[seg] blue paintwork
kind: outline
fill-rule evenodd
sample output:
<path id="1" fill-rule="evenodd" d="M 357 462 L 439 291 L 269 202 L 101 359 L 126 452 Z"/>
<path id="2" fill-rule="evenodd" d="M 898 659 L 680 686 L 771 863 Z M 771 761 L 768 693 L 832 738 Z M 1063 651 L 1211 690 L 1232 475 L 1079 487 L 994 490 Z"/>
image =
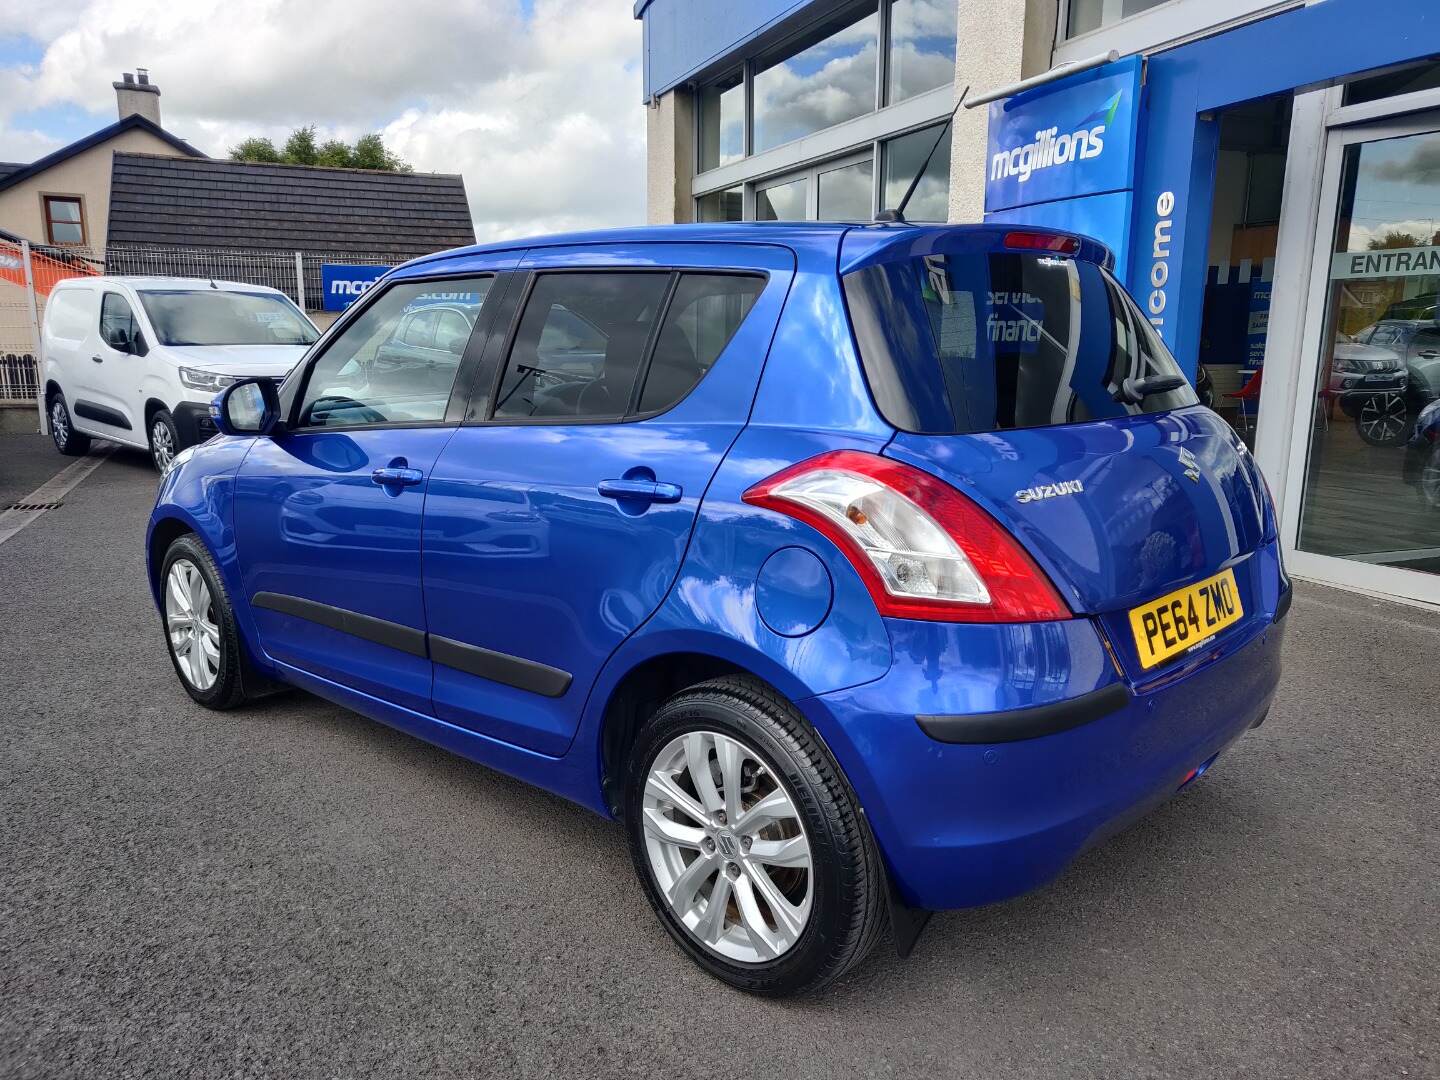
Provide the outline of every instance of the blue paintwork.
<path id="1" fill-rule="evenodd" d="M 834 0 L 746 0 L 742 3 L 696 3 L 692 0 L 635 0 L 634 16 L 643 20 L 643 81 L 646 100 L 725 62 L 726 57 L 739 57 L 759 37 L 812 7 L 818 11 L 835 6 Z"/>
<path id="2" fill-rule="evenodd" d="M 772 553 L 763 565 L 757 578 L 755 604 L 760 618 L 769 629 L 785 637 L 800 637 L 810 633 L 823 623 L 830 611 L 834 590 L 828 570 L 816 555 L 804 547 L 786 547 Z"/>
<path id="3" fill-rule="evenodd" d="M 217 438 L 186 453 L 161 487 L 151 529 L 190 528 L 211 547 L 234 602 L 243 643 L 255 668 L 609 815 L 601 752 L 607 705 L 628 672 L 672 654 L 700 654 L 761 677 L 806 714 L 855 787 L 903 897 L 934 908 L 980 903 L 1021 892 L 1054 877 L 1080 849 L 1165 796 L 1262 714 L 1276 685 L 1280 628 L 1273 623 L 1283 581 L 1270 513 L 1252 462 L 1215 417 L 1201 409 L 1082 425 L 934 439 L 896 433 L 873 408 L 849 329 L 838 271 L 933 251 L 988 250 L 1001 242 L 1004 228 L 774 225 L 669 227 L 517 241 L 433 256 L 394 270 L 389 278 L 516 267 L 491 296 L 501 297 L 530 270 L 574 266 L 726 267 L 769 275 L 750 317 L 699 387 L 665 415 L 618 425 L 483 423 Z M 882 618 L 846 556 L 809 526 L 741 500 L 748 487 L 794 463 L 837 448 L 888 454 L 949 480 L 1005 523 L 1054 579 L 1078 617 L 1035 625 L 944 624 Z M 300 596 L 570 672 L 567 692 L 548 698 L 251 605 L 261 589 Z M 1234 567 L 1247 615 L 1199 654 L 1141 673 L 1124 627 L 1125 607 L 1226 567 Z M 994 712 L 1059 702 L 1120 681 L 1136 694 L 1124 711 L 1051 737 L 986 746 L 942 745 L 921 732 L 915 715 Z M 1083 477 L 1086 495 L 1019 507 L 1010 496 L 1019 486 Z M 418 470 L 421 483 L 376 485 L 370 473 L 387 468 Z M 1181 446 L 1202 463 L 1202 483 L 1183 477 Z M 499 361 L 498 337 L 484 353 L 478 387 Z M 1103 246 L 1086 243 L 1084 258 L 1107 259 Z"/>

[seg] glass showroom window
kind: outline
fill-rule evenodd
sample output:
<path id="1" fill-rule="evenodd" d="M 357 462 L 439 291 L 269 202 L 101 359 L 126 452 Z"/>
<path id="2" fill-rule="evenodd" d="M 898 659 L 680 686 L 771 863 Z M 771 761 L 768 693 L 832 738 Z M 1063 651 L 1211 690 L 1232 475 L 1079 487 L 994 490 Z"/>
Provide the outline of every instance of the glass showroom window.
<path id="1" fill-rule="evenodd" d="M 936 139 L 942 128 L 942 124 L 907 134 L 888 141 L 883 147 L 884 169 L 884 185 L 881 201 L 881 209 L 897 207 L 918 170 L 934 146 L 934 153 L 916 190 L 905 210 L 905 217 L 911 221 L 945 222 L 948 218 L 950 161 L 951 157 L 950 133 L 947 128 L 937 148 Z"/>
<path id="2" fill-rule="evenodd" d="M 929 90 L 952 83 L 955 78 L 955 54 L 957 35 L 957 0 L 894 0 L 890 7 L 890 26 L 887 76 L 888 82 L 887 104 L 893 104 Z"/>
<path id="3" fill-rule="evenodd" d="M 1167 0 L 1070 0 L 1066 25 L 1066 37 L 1072 37 L 1112 25 L 1121 20 L 1158 6 Z"/>
<path id="4" fill-rule="evenodd" d="M 858 20 L 855 11 L 820 24 L 800 38 L 757 60 L 753 79 L 753 151 L 757 153 L 876 110 L 878 14 L 874 3 L 862 8 Z"/>
<path id="5" fill-rule="evenodd" d="M 697 201 L 697 220 L 701 222 L 726 222 L 743 220 L 743 187 L 738 186 L 701 196 Z"/>
<path id="6" fill-rule="evenodd" d="M 744 154 L 744 118 L 745 114 L 743 72 L 738 70 L 699 91 L 698 124 L 699 128 L 698 165 L 700 172 L 740 159 Z"/>

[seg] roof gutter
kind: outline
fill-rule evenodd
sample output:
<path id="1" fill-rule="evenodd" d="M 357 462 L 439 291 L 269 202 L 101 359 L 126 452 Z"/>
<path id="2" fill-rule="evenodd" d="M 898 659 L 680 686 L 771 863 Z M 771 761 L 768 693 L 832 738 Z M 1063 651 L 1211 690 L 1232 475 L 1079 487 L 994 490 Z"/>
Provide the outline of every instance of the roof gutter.
<path id="1" fill-rule="evenodd" d="M 972 109 L 984 104 L 1011 97 L 1024 91 L 1053 82 L 1073 74 L 1092 69 L 1117 60 L 1120 55 L 1115 49 L 1105 53 L 1097 54 L 1083 59 L 1060 64 L 1038 75 L 988 91 L 967 99 L 964 104 L 965 109 Z"/>

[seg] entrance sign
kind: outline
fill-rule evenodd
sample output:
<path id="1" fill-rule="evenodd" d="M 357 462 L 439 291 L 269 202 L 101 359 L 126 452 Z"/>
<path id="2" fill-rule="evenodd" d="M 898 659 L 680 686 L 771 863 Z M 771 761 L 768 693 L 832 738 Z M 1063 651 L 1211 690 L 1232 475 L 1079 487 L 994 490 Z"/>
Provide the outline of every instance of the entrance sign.
<path id="1" fill-rule="evenodd" d="M 1440 247 L 1434 246 L 1374 250 L 1334 254 L 1331 260 L 1331 280 L 1347 280 L 1365 278 L 1390 278 L 1440 275 Z"/>

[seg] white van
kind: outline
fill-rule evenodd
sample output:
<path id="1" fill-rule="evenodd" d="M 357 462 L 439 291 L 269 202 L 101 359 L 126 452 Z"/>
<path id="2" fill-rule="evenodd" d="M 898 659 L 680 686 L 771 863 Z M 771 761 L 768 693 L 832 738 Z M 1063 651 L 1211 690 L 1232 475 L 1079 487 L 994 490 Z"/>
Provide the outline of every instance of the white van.
<path id="1" fill-rule="evenodd" d="M 204 279 L 123 276 L 73 278 L 58 283 L 46 304 L 41 338 L 47 414 L 55 447 L 63 454 L 84 454 L 93 436 L 148 450 L 162 474 L 180 449 L 214 435 L 208 404 L 221 389 L 238 379 L 259 376 L 284 379 L 319 335 L 317 328 L 283 292 L 267 287 Z"/>

